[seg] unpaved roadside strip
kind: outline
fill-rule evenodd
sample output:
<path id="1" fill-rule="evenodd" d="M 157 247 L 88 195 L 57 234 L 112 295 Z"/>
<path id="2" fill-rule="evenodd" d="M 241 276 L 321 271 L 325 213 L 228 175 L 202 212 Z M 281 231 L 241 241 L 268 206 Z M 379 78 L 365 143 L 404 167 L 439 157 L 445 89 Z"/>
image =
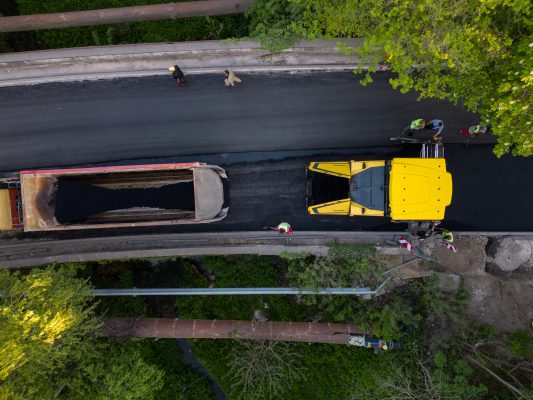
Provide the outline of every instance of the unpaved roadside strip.
<path id="1" fill-rule="evenodd" d="M 89 47 L 0 54 L 0 87 L 39 84 L 44 83 L 107 79 L 164 75 L 169 75 L 168 67 L 177 63 L 187 75 L 213 73 L 221 73 L 226 67 L 238 72 L 248 73 L 320 71 L 330 71 L 349 70 L 366 67 L 358 64 L 355 57 L 341 54 L 336 43 L 343 42 L 347 48 L 357 48 L 361 41 L 357 39 L 333 40 L 302 41 L 295 44 L 293 48 L 274 53 L 263 50 L 258 42 L 248 41 L 229 42 L 209 41 Z"/>
<path id="2" fill-rule="evenodd" d="M 278 255 L 283 252 L 303 252 L 318 255 L 328 255 L 328 246 L 335 243 L 384 244 L 389 240 L 396 240 L 403 232 L 372 233 L 368 232 L 296 232 L 291 236 L 284 236 L 272 231 L 245 231 L 239 232 L 185 234 L 163 234 L 105 237 L 57 240 L 7 239 L 0 240 L 0 268 L 11 268 L 35 266 L 52 263 L 79 262 L 102 260 L 203 255 L 226 255 L 243 254 Z"/>
<path id="3" fill-rule="evenodd" d="M 328 254 L 329 246 L 336 243 L 355 244 L 367 244 L 378 246 L 380 253 L 409 255 L 406 250 L 394 245 L 405 232 L 323 231 L 296 232 L 290 237 L 267 231 L 246 231 L 238 232 L 183 234 L 161 234 L 70 239 L 41 240 L 23 239 L 0 239 L 0 268 L 13 268 L 37 266 L 53 263 L 80 262 L 103 260 L 204 255 L 230 255 L 241 254 L 278 255 L 283 252 L 308 253 L 323 256 Z M 533 232 L 454 232 L 459 236 L 484 236 L 495 238 L 506 236 L 517 236 L 533 238 Z"/>

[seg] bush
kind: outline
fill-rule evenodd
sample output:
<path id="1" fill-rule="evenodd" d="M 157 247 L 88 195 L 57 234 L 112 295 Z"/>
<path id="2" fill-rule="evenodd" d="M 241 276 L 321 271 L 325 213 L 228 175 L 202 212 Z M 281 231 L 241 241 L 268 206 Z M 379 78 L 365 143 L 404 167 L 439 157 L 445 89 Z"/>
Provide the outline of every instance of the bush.
<path id="1" fill-rule="evenodd" d="M 302 11 L 302 7 L 291 3 L 287 0 L 255 0 L 250 10 L 246 15 L 249 19 L 250 23 L 249 28 L 249 37 L 262 43 L 262 47 L 272 52 L 276 52 L 292 46 L 296 40 L 301 39 L 290 27 L 292 21 L 300 15 Z"/>

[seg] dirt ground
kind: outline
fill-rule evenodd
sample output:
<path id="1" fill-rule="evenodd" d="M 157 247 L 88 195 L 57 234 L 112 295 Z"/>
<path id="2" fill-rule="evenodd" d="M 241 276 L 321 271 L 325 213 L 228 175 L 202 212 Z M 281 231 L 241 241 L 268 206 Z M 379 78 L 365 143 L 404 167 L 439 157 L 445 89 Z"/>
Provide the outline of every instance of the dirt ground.
<path id="1" fill-rule="evenodd" d="M 469 305 L 467 311 L 468 318 L 475 322 L 489 324 L 499 331 L 512 331 L 532 327 L 533 319 L 533 266 L 525 265 L 511 272 L 502 271 L 490 263 L 486 251 L 489 239 L 485 237 L 460 236 L 455 239 L 454 244 L 458 250 L 456 254 L 444 246 L 438 237 L 427 240 L 420 245 L 421 249 L 433 258 L 444 268 L 445 272 L 459 275 L 462 279 L 463 284 L 470 296 Z"/>

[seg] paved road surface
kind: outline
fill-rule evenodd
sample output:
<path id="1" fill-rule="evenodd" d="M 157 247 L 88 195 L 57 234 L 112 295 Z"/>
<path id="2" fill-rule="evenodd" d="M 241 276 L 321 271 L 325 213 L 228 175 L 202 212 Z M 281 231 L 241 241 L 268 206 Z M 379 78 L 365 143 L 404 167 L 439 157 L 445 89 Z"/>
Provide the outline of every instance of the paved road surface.
<path id="1" fill-rule="evenodd" d="M 398 135 L 404 126 L 414 118 L 440 118 L 445 121 L 449 138 L 458 139 L 453 132 L 477 122 L 475 117 L 463 109 L 441 101 L 417 102 L 414 93 L 403 95 L 391 89 L 385 73 L 378 76 L 373 84 L 365 88 L 358 83 L 354 73 L 305 74 L 242 75 L 243 84 L 233 88 L 223 87 L 223 75 L 191 76 L 187 88 L 179 89 L 170 77 L 131 78 L 107 81 L 53 84 L 0 89 L 0 139 L 4 150 L 0 162 L 0 171 L 143 158 L 197 154 L 308 149 L 324 149 L 381 146 L 392 136 Z"/>
<path id="2" fill-rule="evenodd" d="M 287 220 L 299 231 L 341 230 L 362 230 L 396 231 L 405 229 L 404 225 L 393 224 L 385 218 L 359 217 L 355 218 L 336 216 L 312 216 L 307 214 L 305 193 L 306 189 L 305 176 L 306 165 L 311 161 L 362 159 L 389 159 L 396 156 L 417 156 L 419 146 L 399 146 L 392 148 L 360 149 L 347 150 L 343 155 L 337 153 L 310 155 L 282 159 L 278 153 L 262 153 L 262 160 L 259 154 L 249 157 L 252 162 L 242 162 L 243 154 L 201 157 L 199 161 L 219 163 L 227 170 L 230 181 L 230 215 L 218 223 L 183 226 L 112 230 L 100 230 L 46 234 L 45 237 L 80 237 L 140 233 L 241 231 L 253 231 Z M 446 146 L 447 169 L 452 172 L 454 190 L 452 204 L 447 210 L 443 227 L 453 230 L 478 231 L 531 231 L 533 226 L 533 210 L 530 206 L 533 189 L 533 163 L 530 159 L 507 157 L 498 160 L 492 153 L 489 145 L 472 145 L 470 149 L 458 144 Z M 164 162 L 186 161 L 182 159 L 163 159 Z"/>
<path id="3" fill-rule="evenodd" d="M 224 88 L 221 76 L 192 76 L 187 88 L 178 89 L 169 78 L 161 77 L 82 83 L 56 84 L 0 89 L 0 135 L 4 151 L 0 161 L 0 171 L 26 168 L 177 156 L 191 154 L 230 153 L 222 156 L 194 157 L 198 161 L 210 161 L 227 166 L 231 181 L 231 215 L 219 224 L 139 230 L 137 232 L 175 232 L 255 230 L 288 219 L 298 230 L 397 230 L 398 226 L 379 218 L 312 217 L 305 213 L 305 164 L 315 159 L 389 158 L 398 153 L 398 147 L 391 147 L 387 137 L 395 135 L 414 117 L 441 118 L 446 122 L 446 141 L 461 140 L 452 132 L 476 121 L 474 116 L 457 107 L 438 101 L 417 102 L 413 94 L 402 95 L 389 87 L 385 73 L 372 85 L 363 89 L 350 72 L 316 75 L 243 75 L 243 84 L 235 88 Z M 533 189 L 533 165 L 532 160 L 508 157 L 498 161 L 487 146 L 473 146 L 469 149 L 453 144 L 447 147 L 448 165 L 454 176 L 454 198 L 446 217 L 446 228 L 466 230 L 532 230 L 533 216 L 529 206 Z M 263 152 L 248 157 L 236 152 Z M 113 234 L 117 232 L 93 231 L 92 235 Z M 322 149 L 322 155 L 312 155 L 314 149 Z M 296 149 L 312 149 L 306 153 L 296 153 Z M 239 160 L 248 160 L 254 163 L 238 164 Z M 361 148 L 352 152 L 346 148 Z"/>

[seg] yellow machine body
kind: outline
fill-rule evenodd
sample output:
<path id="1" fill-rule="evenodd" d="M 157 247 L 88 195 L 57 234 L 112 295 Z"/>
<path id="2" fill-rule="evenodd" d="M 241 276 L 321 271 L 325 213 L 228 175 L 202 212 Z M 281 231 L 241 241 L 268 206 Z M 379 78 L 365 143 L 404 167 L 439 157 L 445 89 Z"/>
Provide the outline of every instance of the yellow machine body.
<path id="1" fill-rule="evenodd" d="M 452 190 L 452 181 L 451 174 L 446 171 L 445 159 L 440 158 L 396 158 L 389 162 L 383 160 L 371 161 L 311 162 L 307 169 L 312 172 L 337 177 L 346 190 L 346 195 L 340 198 L 308 206 L 308 212 L 313 215 L 379 216 L 388 216 L 395 221 L 434 221 L 443 219 L 446 207 L 451 204 Z M 321 187 L 313 187 L 314 191 L 320 191 Z"/>

